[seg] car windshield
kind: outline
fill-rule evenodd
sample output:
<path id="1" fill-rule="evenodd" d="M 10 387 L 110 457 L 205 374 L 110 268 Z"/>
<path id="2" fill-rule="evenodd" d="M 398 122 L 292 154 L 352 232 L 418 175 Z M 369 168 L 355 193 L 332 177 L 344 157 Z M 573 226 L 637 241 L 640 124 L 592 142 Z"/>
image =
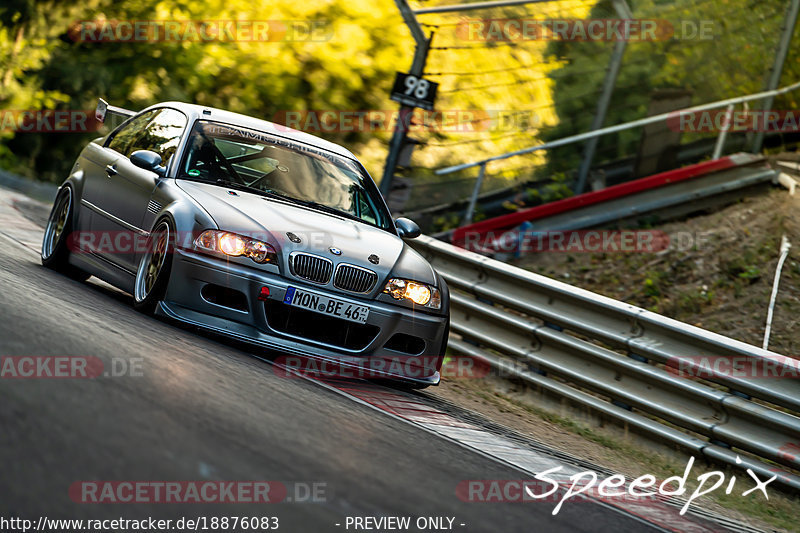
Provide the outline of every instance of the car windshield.
<path id="1" fill-rule="evenodd" d="M 385 229 L 390 229 L 390 218 L 374 184 L 357 163 L 328 152 L 282 138 L 234 126 L 199 120 L 192 131 L 178 177 L 211 183 L 227 187 L 243 189 L 275 198 L 354 219 Z"/>

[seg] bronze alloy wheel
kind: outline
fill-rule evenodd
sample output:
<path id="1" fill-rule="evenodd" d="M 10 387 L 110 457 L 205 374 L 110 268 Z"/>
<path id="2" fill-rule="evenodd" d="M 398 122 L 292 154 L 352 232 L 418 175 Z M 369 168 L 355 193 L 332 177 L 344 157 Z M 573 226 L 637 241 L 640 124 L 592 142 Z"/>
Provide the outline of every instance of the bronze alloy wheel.
<path id="1" fill-rule="evenodd" d="M 170 223 L 166 220 L 161 220 L 149 237 L 147 251 L 142 257 L 137 270 L 134 288 L 134 303 L 137 308 L 147 312 L 152 312 L 165 291 L 171 265 L 171 259 L 170 255 L 172 252 L 171 241 L 173 234 Z"/>
<path id="2" fill-rule="evenodd" d="M 71 203 L 71 191 L 68 187 L 59 195 L 49 218 L 45 231 L 45 235 L 43 241 L 42 254 L 43 260 L 52 257 L 64 233 L 64 230 L 67 225 Z"/>

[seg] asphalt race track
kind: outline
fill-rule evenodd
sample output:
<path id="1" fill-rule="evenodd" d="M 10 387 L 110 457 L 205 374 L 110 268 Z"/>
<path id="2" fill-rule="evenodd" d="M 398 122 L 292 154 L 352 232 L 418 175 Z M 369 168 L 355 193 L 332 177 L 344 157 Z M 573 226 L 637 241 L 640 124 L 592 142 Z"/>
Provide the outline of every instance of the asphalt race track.
<path id="1" fill-rule="evenodd" d="M 268 361 L 277 355 L 233 345 L 226 340 L 142 315 L 132 308 L 130 297 L 94 279 L 81 284 L 42 267 L 36 251 L 8 232 L 43 220 L 45 212 L 5 212 L 0 222 L 0 356 L 87 356 L 102 359 L 105 374 L 92 379 L 0 379 L 0 460 L 3 466 L 0 515 L 36 519 L 40 517 L 74 519 L 154 518 L 171 519 L 219 516 L 279 517 L 279 532 L 354 531 L 346 526 L 346 517 L 367 516 L 454 517 L 453 531 L 619 532 L 665 530 L 610 506 L 588 502 L 567 504 L 553 517 L 553 503 L 469 503 L 456 496 L 458 482 L 474 479 L 531 479 L 518 469 L 373 408 L 329 387 L 304 379 L 287 377 Z M 77 482 L 90 481 L 149 481 L 260 480 L 281 481 L 289 490 L 282 503 L 265 504 L 131 503 L 79 503 L 70 498 L 70 487 Z M 315 501 L 308 501 L 306 488 L 315 483 L 321 489 Z M 427 395 L 386 390 L 424 400 Z"/>

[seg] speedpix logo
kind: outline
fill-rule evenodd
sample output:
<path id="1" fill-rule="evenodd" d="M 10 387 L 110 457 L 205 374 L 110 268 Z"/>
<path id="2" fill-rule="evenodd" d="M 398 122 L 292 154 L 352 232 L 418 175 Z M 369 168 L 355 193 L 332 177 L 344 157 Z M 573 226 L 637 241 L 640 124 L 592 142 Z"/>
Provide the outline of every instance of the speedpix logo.
<path id="1" fill-rule="evenodd" d="M 691 493 L 680 510 L 680 515 L 684 515 L 694 500 L 724 487 L 725 494 L 731 494 L 735 488 L 741 488 L 741 484 L 737 485 L 737 477 L 732 475 L 728 479 L 722 471 L 705 472 L 696 476 L 696 485 L 693 491 L 688 484 L 695 458 L 690 456 L 682 476 L 672 476 L 660 482 L 654 475 L 646 474 L 629 481 L 622 474 L 615 474 L 601 479 L 596 472 L 588 470 L 567 476 L 556 474 L 564 468 L 559 466 L 538 473 L 533 480 L 464 480 L 457 485 L 456 496 L 463 501 L 484 503 L 495 502 L 557 502 L 551 515 L 557 515 L 566 501 L 655 501 Z M 754 492 L 760 492 L 768 499 L 767 486 L 776 479 L 777 474 L 766 480 L 761 479 L 748 467 L 746 472 L 755 485 L 741 492 L 742 498 Z M 737 455 L 736 464 L 743 464 Z"/>

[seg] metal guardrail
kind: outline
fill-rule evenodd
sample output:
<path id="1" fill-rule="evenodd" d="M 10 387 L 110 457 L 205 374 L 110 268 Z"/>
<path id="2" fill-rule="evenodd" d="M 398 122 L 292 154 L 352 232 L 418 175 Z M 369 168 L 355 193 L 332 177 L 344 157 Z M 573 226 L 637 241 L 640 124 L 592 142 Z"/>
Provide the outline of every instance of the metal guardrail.
<path id="1" fill-rule="evenodd" d="M 506 251 L 516 253 L 520 250 L 508 250 L 509 243 L 521 244 L 523 236 L 549 230 L 565 231 L 601 227 L 606 224 L 634 217 L 638 218 L 650 214 L 661 213 L 660 219 L 669 219 L 699 209 L 702 204 L 710 205 L 736 191 L 741 191 L 771 181 L 777 181 L 778 172 L 771 168 L 763 157 L 740 152 L 719 160 L 703 163 L 607 188 L 603 193 L 595 192 L 572 197 L 507 214 L 470 225 L 430 235 L 435 238 L 485 254 Z M 482 242 L 481 247 L 465 246 L 464 242 L 477 239 Z M 520 227 L 525 223 L 527 230 Z"/>
<path id="2" fill-rule="evenodd" d="M 782 88 L 718 101 L 660 114 L 563 138 L 522 149 L 486 158 L 478 161 L 456 165 L 439 169 L 434 172 L 438 175 L 443 175 L 478 166 L 484 166 L 488 163 L 534 152 L 553 148 L 587 140 L 604 135 L 661 122 L 677 116 L 732 106 L 781 95 L 800 89 L 800 81 Z M 727 134 L 727 129 L 723 128 L 718 134 Z"/>
<path id="3" fill-rule="evenodd" d="M 769 99 L 800 89 L 800 81 L 784 87 L 743 96 L 713 102 L 651 116 L 636 120 L 590 131 L 558 139 L 510 152 L 493 156 L 477 161 L 455 165 L 435 170 L 435 175 L 444 175 L 479 166 L 479 171 L 464 221 L 465 226 L 472 221 L 472 217 L 480 190 L 486 174 L 486 165 L 492 162 L 503 160 L 539 151 L 546 150 L 584 141 L 591 141 L 607 134 L 614 133 L 669 120 L 679 116 L 722 108 L 726 108 L 729 115 L 733 111 L 734 106 L 760 100 Z M 720 129 L 713 154 L 714 159 L 719 158 L 722 154 L 726 137 L 732 121 L 728 121 L 728 126 Z M 583 185 L 579 185 L 578 193 L 582 192 Z M 764 136 L 759 136 L 762 141 Z"/>
<path id="4" fill-rule="evenodd" d="M 451 289 L 451 335 L 449 347 L 458 354 L 470 356 L 535 387 L 593 409 L 625 425 L 708 458 L 739 468 L 751 468 L 761 479 L 777 475 L 776 483 L 800 491 L 800 476 L 780 466 L 800 472 L 800 361 L 760 348 L 458 248 L 423 235 L 411 243 L 447 281 Z M 703 380 L 683 378 L 681 372 L 705 370 L 702 358 L 725 362 L 727 368 L 747 368 L 751 364 L 765 372 L 774 372 L 775 379 L 749 379 L 733 373 L 703 374 Z"/>

